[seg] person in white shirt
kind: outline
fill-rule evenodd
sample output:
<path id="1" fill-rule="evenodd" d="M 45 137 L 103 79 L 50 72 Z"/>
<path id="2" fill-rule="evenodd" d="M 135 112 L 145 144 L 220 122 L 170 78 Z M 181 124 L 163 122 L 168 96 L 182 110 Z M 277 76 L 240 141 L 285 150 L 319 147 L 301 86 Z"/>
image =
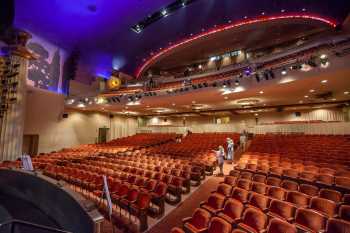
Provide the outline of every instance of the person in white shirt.
<path id="1" fill-rule="evenodd" d="M 217 158 L 218 164 L 220 171 L 219 175 L 222 176 L 223 174 L 223 167 L 224 163 L 225 153 L 223 146 L 219 146 L 217 152 L 216 150 L 212 150 L 216 153 L 216 155 Z"/>
<path id="2" fill-rule="evenodd" d="M 243 153 L 245 151 L 246 141 L 246 137 L 245 132 L 242 132 L 240 136 L 240 143 L 242 147 Z"/>
<path id="3" fill-rule="evenodd" d="M 227 138 L 227 158 L 228 160 L 233 161 L 234 159 L 234 142 L 231 138 Z"/>

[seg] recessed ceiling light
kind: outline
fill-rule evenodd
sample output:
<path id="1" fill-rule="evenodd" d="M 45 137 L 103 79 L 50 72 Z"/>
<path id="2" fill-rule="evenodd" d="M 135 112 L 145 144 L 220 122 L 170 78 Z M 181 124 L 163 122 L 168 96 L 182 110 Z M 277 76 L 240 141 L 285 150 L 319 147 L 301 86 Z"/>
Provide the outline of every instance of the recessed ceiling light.
<path id="1" fill-rule="evenodd" d="M 76 106 L 79 108 L 84 108 L 85 106 L 85 104 L 84 103 L 80 103 Z"/>
<path id="2" fill-rule="evenodd" d="M 306 11 L 305 7 L 304 9 L 303 7 L 302 11 Z"/>
<path id="3" fill-rule="evenodd" d="M 192 101 L 192 104 L 195 104 L 196 102 L 197 101 Z"/>
<path id="4" fill-rule="evenodd" d="M 312 93 L 316 91 L 314 89 L 310 89 L 309 92 Z"/>
<path id="5" fill-rule="evenodd" d="M 177 104 L 173 103 L 172 102 L 172 106 L 175 106 Z"/>
<path id="6" fill-rule="evenodd" d="M 347 95 L 349 94 L 349 91 L 345 91 L 344 94 Z"/>
<path id="7" fill-rule="evenodd" d="M 306 98 L 309 98 L 309 96 L 307 95 L 303 96 Z"/>
<path id="8" fill-rule="evenodd" d="M 244 19 L 247 19 L 249 17 L 245 16 L 244 15 Z"/>
<path id="9" fill-rule="evenodd" d="M 302 104 L 303 102 L 304 101 L 300 100 L 299 103 Z"/>
<path id="10" fill-rule="evenodd" d="M 284 13 L 285 11 L 285 9 L 282 9 L 281 12 Z"/>
<path id="11" fill-rule="evenodd" d="M 125 109 L 128 109 L 128 106 L 125 106 Z"/>
<path id="12" fill-rule="evenodd" d="M 253 115 L 257 116 L 260 114 L 256 113 Z"/>
<path id="13" fill-rule="evenodd" d="M 264 94 L 264 91 L 261 91 L 258 93 L 263 94 Z"/>
<path id="14" fill-rule="evenodd" d="M 287 70 L 285 69 L 284 68 L 281 72 L 282 75 L 286 75 L 287 74 Z"/>
<path id="15" fill-rule="evenodd" d="M 338 99 L 334 98 L 333 97 L 332 101 L 336 101 Z"/>
<path id="16" fill-rule="evenodd" d="M 266 106 L 266 104 L 263 104 L 263 106 Z"/>
<path id="17" fill-rule="evenodd" d="M 224 99 L 227 100 L 228 98 L 229 97 L 225 96 Z"/>
<path id="18" fill-rule="evenodd" d="M 322 80 L 321 83 L 323 83 L 323 84 L 328 82 L 328 80 Z"/>

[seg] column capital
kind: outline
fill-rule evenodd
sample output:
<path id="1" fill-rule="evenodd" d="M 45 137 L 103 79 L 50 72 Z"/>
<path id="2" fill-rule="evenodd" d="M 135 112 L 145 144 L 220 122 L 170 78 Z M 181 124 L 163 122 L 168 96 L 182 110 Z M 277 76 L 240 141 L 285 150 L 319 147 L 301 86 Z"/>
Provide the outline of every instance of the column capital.
<path id="1" fill-rule="evenodd" d="M 5 52 L 10 55 L 14 55 L 17 56 L 30 60 L 36 59 L 35 55 L 26 47 L 27 42 L 32 38 L 31 34 L 25 31 L 17 29 L 15 29 L 11 34 L 10 39 L 5 42 L 9 45 L 1 49 Z"/>

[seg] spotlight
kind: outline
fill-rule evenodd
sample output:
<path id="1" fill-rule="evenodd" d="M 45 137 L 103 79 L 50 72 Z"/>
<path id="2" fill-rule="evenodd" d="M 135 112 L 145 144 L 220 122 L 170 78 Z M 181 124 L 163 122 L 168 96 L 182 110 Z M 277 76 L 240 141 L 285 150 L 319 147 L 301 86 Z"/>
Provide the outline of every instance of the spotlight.
<path id="1" fill-rule="evenodd" d="M 167 11 L 166 9 L 163 9 L 161 12 L 162 15 L 165 16 L 166 16 L 168 12 Z"/>
<path id="2" fill-rule="evenodd" d="M 240 84 L 238 80 L 235 80 L 235 85 L 237 86 L 241 85 Z"/>

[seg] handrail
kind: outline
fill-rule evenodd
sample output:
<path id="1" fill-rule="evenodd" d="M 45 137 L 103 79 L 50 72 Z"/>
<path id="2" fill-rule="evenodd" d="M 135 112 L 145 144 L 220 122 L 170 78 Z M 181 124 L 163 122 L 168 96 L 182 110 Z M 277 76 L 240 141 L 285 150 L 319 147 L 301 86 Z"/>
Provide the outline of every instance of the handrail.
<path id="1" fill-rule="evenodd" d="M 12 230 L 10 233 L 14 233 L 13 230 L 13 226 L 16 224 L 32 227 L 33 229 L 37 229 L 46 230 L 51 232 L 60 233 L 72 233 L 72 232 L 61 230 L 54 228 L 37 224 L 21 220 L 16 219 L 13 219 L 0 223 L 0 231 L 1 229 L 1 228 L 8 225 L 12 226 L 11 228 Z"/>

